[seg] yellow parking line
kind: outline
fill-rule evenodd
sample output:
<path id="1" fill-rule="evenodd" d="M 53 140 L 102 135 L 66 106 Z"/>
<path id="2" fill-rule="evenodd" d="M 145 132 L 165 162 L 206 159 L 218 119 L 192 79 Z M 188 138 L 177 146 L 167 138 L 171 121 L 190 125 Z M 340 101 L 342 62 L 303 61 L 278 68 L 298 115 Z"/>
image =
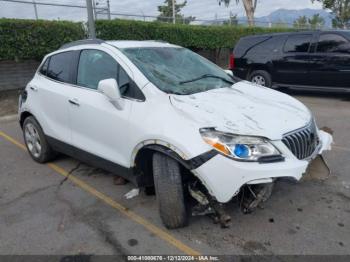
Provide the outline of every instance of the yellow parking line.
<path id="1" fill-rule="evenodd" d="M 76 177 L 70 174 L 65 170 L 57 165 L 53 163 L 48 163 L 47 166 L 61 175 L 67 178 L 75 184 L 97 198 L 101 200 L 107 204 L 120 212 L 135 222 L 141 225 L 149 231 L 156 235 L 160 238 L 164 240 L 169 244 L 175 247 L 182 252 L 188 255 L 200 255 L 200 253 L 180 241 L 162 229 L 158 227 L 150 222 L 127 208 L 114 200 L 108 196 L 102 193 L 83 181 Z M 12 143 L 23 150 L 26 150 L 26 146 L 21 143 L 5 133 L 0 130 L 0 136 Z"/>

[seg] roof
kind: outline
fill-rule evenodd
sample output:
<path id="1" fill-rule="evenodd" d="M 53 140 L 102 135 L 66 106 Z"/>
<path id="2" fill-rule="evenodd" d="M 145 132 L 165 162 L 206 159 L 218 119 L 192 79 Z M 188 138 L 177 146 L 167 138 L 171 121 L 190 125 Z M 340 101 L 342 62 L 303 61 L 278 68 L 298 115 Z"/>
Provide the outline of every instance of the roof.
<path id="1" fill-rule="evenodd" d="M 106 43 L 116 47 L 117 48 L 122 48 L 120 49 L 127 48 L 131 48 L 150 47 L 178 47 L 175 45 L 173 45 L 166 42 L 153 40 L 140 41 L 124 40 L 119 40 L 117 41 L 106 41 Z"/>
<path id="2" fill-rule="evenodd" d="M 316 32 L 330 33 L 335 32 L 342 33 L 346 32 L 350 32 L 349 30 L 335 29 L 330 29 L 328 30 L 304 30 L 290 31 L 274 33 L 268 33 L 251 35 L 242 37 L 243 38 L 261 37 L 278 36 L 288 35 L 295 34 L 313 34 Z"/>
<path id="3" fill-rule="evenodd" d="M 162 41 L 150 40 L 141 41 L 125 40 L 116 40 L 106 41 L 99 39 L 83 39 L 85 40 L 80 40 L 68 43 L 65 44 L 60 47 L 60 49 L 64 49 L 76 46 L 87 45 L 95 45 L 108 44 L 113 46 L 117 48 L 129 48 L 150 47 L 178 47 L 176 46 Z"/>

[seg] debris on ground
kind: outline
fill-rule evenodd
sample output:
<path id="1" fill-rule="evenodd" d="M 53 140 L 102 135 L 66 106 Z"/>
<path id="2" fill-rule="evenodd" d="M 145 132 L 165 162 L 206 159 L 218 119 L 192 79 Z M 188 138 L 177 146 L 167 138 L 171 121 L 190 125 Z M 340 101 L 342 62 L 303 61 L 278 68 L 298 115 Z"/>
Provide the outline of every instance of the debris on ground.
<path id="1" fill-rule="evenodd" d="M 113 183 L 116 185 L 124 185 L 128 183 L 128 181 L 122 177 L 119 176 L 115 176 L 113 179 Z"/>
<path id="2" fill-rule="evenodd" d="M 139 188 L 135 188 L 133 189 L 124 195 L 125 198 L 127 199 L 131 199 L 139 195 L 140 191 L 140 190 Z"/>

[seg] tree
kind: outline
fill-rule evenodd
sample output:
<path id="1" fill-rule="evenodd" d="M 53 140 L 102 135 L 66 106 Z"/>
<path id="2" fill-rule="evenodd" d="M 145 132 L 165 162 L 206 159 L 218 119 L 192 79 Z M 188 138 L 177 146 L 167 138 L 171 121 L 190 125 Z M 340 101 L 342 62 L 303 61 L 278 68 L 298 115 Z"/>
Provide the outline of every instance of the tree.
<path id="1" fill-rule="evenodd" d="M 332 22 L 333 22 L 333 27 L 342 28 L 346 29 L 349 25 L 350 15 L 350 0 L 310 0 L 313 2 L 317 1 L 322 3 L 324 9 L 328 9 L 332 11 L 332 12 L 335 17 Z"/>
<path id="2" fill-rule="evenodd" d="M 246 14 L 248 21 L 249 25 L 252 26 L 254 25 L 254 16 L 256 9 L 257 4 L 257 0 L 242 0 Z M 231 0 L 218 0 L 220 6 L 222 2 L 223 3 L 227 6 L 230 4 Z M 236 0 L 236 4 L 237 4 L 241 1 L 237 0 Z"/>
<path id="3" fill-rule="evenodd" d="M 223 25 L 234 25 L 234 26 L 238 25 L 237 14 L 234 15 L 230 10 L 230 16 L 228 20 L 224 21 L 223 20 Z"/>
<path id="4" fill-rule="evenodd" d="M 299 18 L 294 21 L 293 26 L 296 28 L 300 29 L 304 29 L 308 27 L 308 21 L 306 16 L 300 16 Z"/>
<path id="5" fill-rule="evenodd" d="M 158 21 L 167 22 L 172 22 L 173 12 L 172 0 L 164 0 L 164 5 L 160 6 L 158 6 L 158 10 L 160 14 L 157 18 Z M 179 4 L 175 4 L 175 19 L 176 23 L 182 23 L 189 24 L 190 22 L 195 20 L 195 17 L 192 16 L 186 17 L 180 13 L 182 8 L 186 6 L 187 2 L 187 1 L 182 2 L 184 3 Z"/>
<path id="6" fill-rule="evenodd" d="M 310 19 L 309 17 L 308 22 L 311 28 L 314 29 L 318 29 L 324 26 L 325 22 L 324 18 L 319 15 L 321 14 L 317 14 L 313 15 Z"/>

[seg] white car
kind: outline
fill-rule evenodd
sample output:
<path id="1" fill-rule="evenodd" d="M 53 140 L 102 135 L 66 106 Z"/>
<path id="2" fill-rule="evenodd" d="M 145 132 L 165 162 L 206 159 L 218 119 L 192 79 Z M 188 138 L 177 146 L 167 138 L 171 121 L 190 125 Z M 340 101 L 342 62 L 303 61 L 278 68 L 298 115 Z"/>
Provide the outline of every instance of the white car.
<path id="1" fill-rule="evenodd" d="M 56 152 L 64 153 L 87 163 L 107 170 L 132 182 L 135 186 L 155 190 L 163 223 L 169 228 L 184 227 L 187 223 L 191 206 L 193 213 L 203 213 L 214 212 L 223 226 L 229 219 L 220 205 L 238 195 L 242 197 L 243 211 L 249 212 L 270 195 L 275 178 L 286 177 L 300 180 L 312 159 L 331 147 L 332 136 L 318 129 L 311 112 L 300 102 L 285 94 L 244 81 L 238 81 L 219 67 L 191 51 L 182 47 L 158 41 L 118 41 L 82 40 L 65 45 L 55 52 L 48 54 L 20 97 L 19 115 L 26 145 L 32 158 L 41 163 L 52 160 Z"/>

